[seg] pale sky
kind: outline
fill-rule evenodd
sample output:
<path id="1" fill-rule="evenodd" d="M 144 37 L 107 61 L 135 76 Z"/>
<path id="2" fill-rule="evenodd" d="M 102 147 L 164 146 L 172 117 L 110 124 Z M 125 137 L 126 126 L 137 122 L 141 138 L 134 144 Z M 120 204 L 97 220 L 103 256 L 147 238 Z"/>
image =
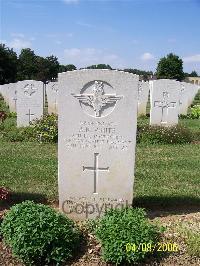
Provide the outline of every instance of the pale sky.
<path id="1" fill-rule="evenodd" d="M 8 46 L 13 48 L 18 54 L 22 48 L 28 47 L 34 50 L 36 54 L 44 57 L 52 54 L 58 57 L 59 62 L 63 64 L 74 64 L 78 68 L 101 63 L 109 64 L 114 68 L 134 68 L 155 71 L 159 59 L 171 52 L 176 54 L 184 60 L 184 71 L 189 72 L 196 70 L 200 75 L 200 0 L 84 0 L 0 0 L 0 11 L 1 15 L 0 34 L 0 40 Z"/>

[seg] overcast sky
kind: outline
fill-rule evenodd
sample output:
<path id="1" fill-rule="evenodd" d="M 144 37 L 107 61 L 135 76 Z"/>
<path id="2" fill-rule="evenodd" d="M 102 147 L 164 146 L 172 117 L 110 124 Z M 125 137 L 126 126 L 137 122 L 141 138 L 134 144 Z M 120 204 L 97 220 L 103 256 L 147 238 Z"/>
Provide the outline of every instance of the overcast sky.
<path id="1" fill-rule="evenodd" d="M 1 13 L 0 36 L 1 41 L 19 53 L 22 48 L 28 47 L 34 50 L 36 54 L 43 56 L 48 56 L 52 54 L 58 57 L 60 63 L 65 64 L 75 64 L 78 68 L 93 64 L 104 63 L 109 64 L 113 67 L 118 68 L 135 68 L 155 71 L 158 60 L 162 57 L 171 52 L 180 56 L 184 61 L 184 71 L 189 72 L 196 70 L 200 75 L 200 0 L 84 0 L 0 0 L 1 4 Z"/>

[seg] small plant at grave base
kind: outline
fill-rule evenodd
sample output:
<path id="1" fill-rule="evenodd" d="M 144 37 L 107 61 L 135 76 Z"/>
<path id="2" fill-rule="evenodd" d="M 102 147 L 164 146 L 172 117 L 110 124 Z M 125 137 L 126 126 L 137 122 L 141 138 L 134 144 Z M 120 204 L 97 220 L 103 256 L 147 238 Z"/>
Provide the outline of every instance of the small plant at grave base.
<path id="1" fill-rule="evenodd" d="M 149 126 L 143 126 L 138 128 L 137 138 L 137 142 L 141 143 L 156 144 L 180 144 L 191 143 L 193 139 L 193 137 L 192 132 L 188 129 L 184 127 L 178 125 L 176 126 L 169 127 Z"/>
<path id="2" fill-rule="evenodd" d="M 7 117 L 7 115 L 5 111 L 0 111 L 0 121 L 2 124 Z"/>
<path id="3" fill-rule="evenodd" d="M 11 112 L 9 113 L 8 114 L 8 118 L 16 118 L 17 117 L 17 113 L 15 112 Z"/>
<path id="4" fill-rule="evenodd" d="M 186 114 L 179 114 L 179 117 L 178 115 L 179 119 L 188 119 L 189 117 L 189 115 L 188 114 L 184 115 Z"/>
<path id="5" fill-rule="evenodd" d="M 26 201 L 13 207 L 6 213 L 1 226 L 1 232 L 4 242 L 11 247 L 13 255 L 22 260 L 24 264 L 44 265 L 51 264 L 61 265 L 64 261 L 73 257 L 75 250 L 79 247 L 80 239 L 80 233 L 73 221 L 62 214 L 57 212 L 48 206 L 41 204 L 36 204 L 30 201 Z"/>
<path id="6" fill-rule="evenodd" d="M 191 112 L 189 116 L 190 118 L 195 119 L 200 119 L 200 105 L 196 105 L 191 108 Z"/>
<path id="7" fill-rule="evenodd" d="M 5 141 L 15 142 L 30 141 L 34 141 L 33 130 L 31 127 L 25 127 L 17 128 L 15 127 L 10 130 L 10 131 L 8 130 L 3 133 L 3 139 L 7 140 Z"/>
<path id="8" fill-rule="evenodd" d="M 53 114 L 49 115 L 45 115 L 42 119 L 35 120 L 31 125 L 31 126 L 33 129 L 34 136 L 37 141 L 41 142 L 45 142 L 56 143 L 58 139 L 58 119 L 57 115 Z"/>
<path id="9" fill-rule="evenodd" d="M 151 252 L 150 251 L 144 252 L 140 247 L 141 244 L 144 243 L 152 245 L 156 244 L 159 238 L 160 234 L 160 229 L 156 226 L 150 223 L 146 217 L 146 214 L 144 210 L 140 208 L 126 208 L 122 209 L 112 209 L 107 212 L 104 217 L 101 218 L 99 222 L 98 227 L 95 231 L 96 236 L 100 242 L 102 246 L 102 253 L 103 259 L 108 262 L 114 263 L 118 265 L 124 263 L 134 263 L 143 261 Z M 130 246 L 137 248 L 134 250 L 126 248 Z"/>
<path id="10" fill-rule="evenodd" d="M 0 187 L 0 201 L 3 201 L 4 199 L 4 201 L 8 199 L 9 193 L 9 192 L 6 188 L 2 187 Z"/>

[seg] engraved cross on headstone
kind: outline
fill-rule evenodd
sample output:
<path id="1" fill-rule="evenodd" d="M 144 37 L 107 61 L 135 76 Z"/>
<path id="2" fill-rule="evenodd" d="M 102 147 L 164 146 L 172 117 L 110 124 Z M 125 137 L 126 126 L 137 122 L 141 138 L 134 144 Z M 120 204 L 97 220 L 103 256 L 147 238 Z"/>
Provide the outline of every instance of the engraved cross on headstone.
<path id="1" fill-rule="evenodd" d="M 58 103 L 56 98 L 54 102 L 54 107 L 57 112 L 57 107 Z"/>
<path id="2" fill-rule="evenodd" d="M 169 93 L 167 92 L 163 92 L 163 97 L 162 101 L 154 101 L 154 107 L 157 107 L 162 108 L 161 123 L 167 123 L 168 109 L 171 108 L 175 108 L 176 106 L 176 102 L 169 102 Z"/>
<path id="3" fill-rule="evenodd" d="M 28 114 L 25 114 L 29 116 L 29 125 L 31 121 L 31 116 L 35 115 L 36 114 L 32 114 L 30 110 L 30 108 Z"/>
<path id="4" fill-rule="evenodd" d="M 13 100 L 15 103 L 15 109 L 16 111 L 17 102 L 16 104 L 17 100 L 17 91 L 15 89 L 15 95 L 13 99 Z"/>
<path id="5" fill-rule="evenodd" d="M 99 168 L 99 163 L 98 159 L 99 153 L 94 153 L 94 166 L 92 167 L 87 167 L 83 166 L 83 171 L 87 170 L 95 172 L 94 173 L 94 192 L 92 193 L 97 194 L 98 194 L 97 190 L 98 176 L 99 171 L 104 171 L 109 172 L 109 167 L 104 168 L 100 167 Z"/>

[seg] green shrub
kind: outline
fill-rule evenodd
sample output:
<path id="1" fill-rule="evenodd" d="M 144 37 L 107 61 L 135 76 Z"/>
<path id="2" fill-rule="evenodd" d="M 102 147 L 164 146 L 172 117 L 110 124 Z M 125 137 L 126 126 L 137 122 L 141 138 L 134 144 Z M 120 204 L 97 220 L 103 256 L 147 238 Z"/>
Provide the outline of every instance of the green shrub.
<path id="1" fill-rule="evenodd" d="M 6 131 L 3 133 L 3 137 L 6 141 L 15 142 L 19 142 L 24 140 L 24 137 L 21 130 L 18 128 L 12 128 L 12 130 L 10 131 Z"/>
<path id="2" fill-rule="evenodd" d="M 9 109 L 4 100 L 3 96 L 0 94 L 0 111 L 4 111 L 8 114 L 9 113 Z"/>
<path id="3" fill-rule="evenodd" d="M 78 230 L 75 226 L 72 220 L 71 220 L 62 214 L 58 213 L 50 207 L 40 204 L 36 204 L 30 201 L 26 201 L 12 207 L 8 213 L 6 214 L 1 226 L 1 231 L 5 243 L 11 247 L 13 255 L 22 260 L 26 264 L 30 265 L 34 264 L 39 265 L 44 265 L 52 263 L 59 265 L 66 260 L 72 257 L 75 249 L 79 246 L 80 234 Z"/>
<path id="4" fill-rule="evenodd" d="M 7 141 L 14 142 L 30 141 L 34 141 L 34 136 L 33 129 L 30 127 L 26 127 L 18 128 L 14 127 L 9 130 L 6 130 L 6 128 L 3 132 L 3 139 Z"/>
<path id="5" fill-rule="evenodd" d="M 169 127 L 149 126 L 143 126 L 138 128 L 137 139 L 138 143 L 157 144 L 179 144 L 190 143 L 192 140 L 192 132 L 188 129 L 184 127 L 178 125 L 178 126 Z"/>
<path id="6" fill-rule="evenodd" d="M 151 224 L 146 217 L 146 214 L 144 210 L 139 208 L 127 208 L 125 209 L 112 209 L 107 212 L 104 217 L 101 218 L 95 233 L 102 246 L 102 251 L 103 259 L 107 262 L 111 262 L 116 264 L 127 263 L 133 263 L 142 261 L 151 252 L 145 252 L 138 247 L 143 243 L 150 244 L 156 244 L 159 238 L 160 233 L 157 226 Z M 134 245 L 138 248 L 136 252 L 127 249 L 127 245 Z"/>
<path id="7" fill-rule="evenodd" d="M 199 142 L 200 140 L 200 131 L 194 131 L 193 134 L 193 141 L 195 141 Z"/>
<path id="8" fill-rule="evenodd" d="M 42 118 L 34 121 L 31 126 L 33 129 L 35 139 L 40 142 L 49 142 L 53 143 L 57 142 L 58 138 L 58 119 L 57 115 L 53 114 L 49 115 L 46 115 Z"/>
<path id="9" fill-rule="evenodd" d="M 200 105 L 196 105 L 192 107 L 191 110 L 190 117 L 193 119 L 199 119 L 200 117 Z"/>
<path id="10" fill-rule="evenodd" d="M 8 114 L 8 118 L 16 118 L 17 117 L 17 113 L 15 112 L 9 112 Z"/>

